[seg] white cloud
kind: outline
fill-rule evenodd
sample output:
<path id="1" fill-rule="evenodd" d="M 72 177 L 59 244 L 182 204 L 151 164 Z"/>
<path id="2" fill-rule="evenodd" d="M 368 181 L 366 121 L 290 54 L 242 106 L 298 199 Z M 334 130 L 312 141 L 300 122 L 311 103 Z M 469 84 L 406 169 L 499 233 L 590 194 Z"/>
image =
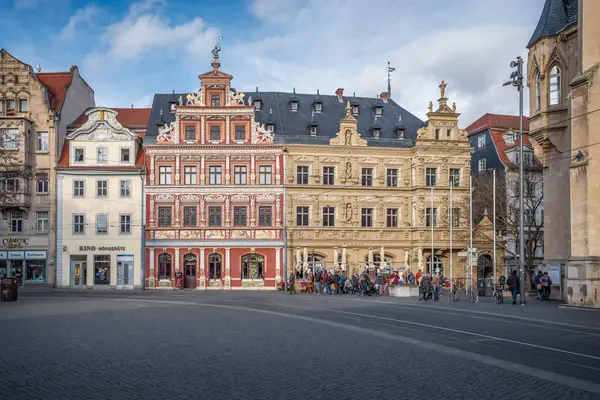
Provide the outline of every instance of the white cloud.
<path id="1" fill-rule="evenodd" d="M 102 38 L 107 47 L 102 51 L 91 52 L 86 58 L 85 63 L 92 69 L 106 69 L 111 64 L 116 66 L 126 62 L 136 62 L 155 51 L 157 57 L 176 53 L 183 49 L 188 52 L 194 53 L 198 47 L 202 48 L 214 43 L 217 34 L 213 29 L 207 28 L 202 18 L 197 17 L 180 25 L 171 24 L 170 20 L 161 12 L 162 0 L 149 0 L 131 4 L 127 14 L 122 20 L 107 26 Z"/>
<path id="2" fill-rule="evenodd" d="M 75 38 L 77 29 L 82 25 L 88 25 L 92 23 L 94 18 L 100 11 L 94 4 L 90 4 L 85 7 L 77 10 L 69 19 L 68 23 L 63 29 L 61 33 L 61 38 L 65 40 L 70 40 Z"/>
<path id="3" fill-rule="evenodd" d="M 456 102 L 461 118 L 461 126 L 465 126 L 485 112 L 516 112 L 517 95 L 513 88 L 501 87 L 511 71 L 508 63 L 518 55 L 527 56 L 525 47 L 541 9 L 541 4 L 532 4 L 529 25 L 512 16 L 512 7 L 503 0 L 489 0 L 486 7 L 472 0 L 451 4 L 435 0 L 412 1 L 390 0 L 358 1 L 354 0 L 306 1 L 255 0 L 250 7 L 251 12 L 262 24 L 262 37 L 249 43 L 240 41 L 232 50 L 235 60 L 243 60 L 244 69 L 232 71 L 240 90 L 253 90 L 257 84 L 264 90 L 282 90 L 314 93 L 318 87 L 324 93 L 332 94 L 339 87 L 343 87 L 347 95 L 373 96 L 387 89 L 385 66 L 389 60 L 396 69 L 392 74 L 392 95 L 394 100 L 423 120 L 429 101 L 439 98 L 439 84 L 443 78 L 449 83 L 447 90 L 450 102 Z"/>

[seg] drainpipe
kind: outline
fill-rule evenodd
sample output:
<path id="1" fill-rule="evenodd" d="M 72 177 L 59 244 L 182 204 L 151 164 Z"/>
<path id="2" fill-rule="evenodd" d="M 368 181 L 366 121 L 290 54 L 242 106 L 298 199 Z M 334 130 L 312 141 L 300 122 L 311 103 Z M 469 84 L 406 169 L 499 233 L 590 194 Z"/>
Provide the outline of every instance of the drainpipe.
<path id="1" fill-rule="evenodd" d="M 282 178 L 283 190 L 283 213 L 284 235 L 284 250 L 283 267 L 283 271 L 284 291 L 287 291 L 287 280 L 288 252 L 287 229 L 287 208 L 286 185 L 285 181 L 286 161 L 286 157 L 287 153 L 285 149 L 283 151 L 283 168 L 282 170 L 283 174 Z"/>

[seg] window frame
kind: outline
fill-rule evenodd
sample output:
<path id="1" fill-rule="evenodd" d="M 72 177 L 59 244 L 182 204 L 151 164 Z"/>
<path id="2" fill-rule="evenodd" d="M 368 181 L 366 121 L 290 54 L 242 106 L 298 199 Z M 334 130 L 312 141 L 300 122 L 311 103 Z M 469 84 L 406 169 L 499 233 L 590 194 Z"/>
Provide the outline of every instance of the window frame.
<path id="1" fill-rule="evenodd" d="M 261 227 L 268 227 L 273 225 L 273 221 L 272 214 L 273 207 L 271 206 L 259 206 L 258 209 L 258 226 Z M 261 208 L 263 210 L 269 209 L 268 216 L 268 224 L 266 223 L 267 221 L 263 220 L 263 216 L 261 212 Z"/>
<path id="2" fill-rule="evenodd" d="M 195 205 L 184 205 L 182 208 L 182 217 L 183 227 L 189 228 L 198 226 L 197 213 L 197 206 Z M 193 212 L 189 214 L 189 216 L 192 220 L 189 224 L 187 220 L 189 210 L 190 211 L 194 211 Z"/>
<path id="3" fill-rule="evenodd" d="M 173 226 L 172 206 L 158 206 L 157 209 L 157 215 L 156 222 L 158 227 L 161 228 L 168 228 Z M 161 223 L 161 210 L 165 211 L 165 217 L 166 217 L 165 222 Z M 167 209 L 169 213 L 166 213 Z"/>
<path id="4" fill-rule="evenodd" d="M 74 147 L 73 150 L 73 163 L 76 164 L 81 164 L 85 163 L 85 147 Z M 81 154 L 81 160 L 78 160 L 78 152 L 82 153 Z"/>
<path id="5" fill-rule="evenodd" d="M 97 179 L 96 182 L 96 198 L 107 197 L 108 197 L 108 187 L 109 189 L 108 180 L 106 179 Z M 105 187 L 103 188 L 99 187 L 101 183 L 105 183 Z M 105 191 L 105 194 L 99 194 L 102 189 L 106 190 Z"/>
<path id="6" fill-rule="evenodd" d="M 233 206 L 233 226 L 236 227 L 247 227 L 248 225 L 248 207 L 244 205 L 242 206 Z M 243 216 L 243 222 L 241 219 Z M 239 213 L 236 212 L 239 211 Z"/>
<path id="7" fill-rule="evenodd" d="M 486 158 L 482 158 L 478 160 L 478 172 L 482 172 L 486 170 L 487 164 Z M 482 167 L 483 165 L 483 169 Z"/>
<path id="8" fill-rule="evenodd" d="M 184 140 L 188 141 L 192 141 L 196 140 L 197 131 L 196 126 L 195 124 L 185 124 L 184 127 Z M 187 134 L 192 133 L 192 135 L 187 136 L 189 135 Z"/>
<path id="9" fill-rule="evenodd" d="M 16 211 L 10 211 L 9 230 L 12 233 L 22 233 L 23 231 L 24 217 L 24 212 L 20 210 Z"/>
<path id="10" fill-rule="evenodd" d="M 196 185 L 197 183 L 197 171 L 198 169 L 196 165 L 185 165 L 183 166 L 184 178 L 184 185 Z"/>
<path id="11" fill-rule="evenodd" d="M 372 228 L 374 225 L 374 215 L 373 210 L 375 209 L 368 207 L 365 207 L 361 208 L 361 227 L 366 228 Z"/>
<path id="12" fill-rule="evenodd" d="M 222 219 L 223 214 L 222 211 L 223 207 L 221 206 L 208 206 L 207 209 L 207 223 L 209 227 L 222 227 L 223 225 L 223 217 Z M 215 211 L 218 210 L 218 213 L 211 215 L 211 211 Z M 215 219 L 213 222 L 213 218 Z M 215 220 L 218 219 L 218 221 Z"/>
<path id="13" fill-rule="evenodd" d="M 310 206 L 296 206 L 296 226 L 303 227 L 309 226 L 310 220 Z"/>
<path id="14" fill-rule="evenodd" d="M 485 148 L 486 146 L 486 135 L 484 134 L 480 134 L 482 135 L 477 136 L 477 148 L 480 149 Z"/>
<path id="15" fill-rule="evenodd" d="M 327 186 L 335 185 L 335 167 L 333 166 L 323 166 L 322 169 L 322 174 L 323 185 L 329 185 Z"/>
<path id="16" fill-rule="evenodd" d="M 561 78 L 562 72 L 560 66 L 557 64 L 553 64 L 549 70 L 548 91 L 548 102 L 549 106 L 558 106 L 562 104 L 561 97 L 561 85 L 562 83 Z M 557 95 L 553 100 L 553 94 Z M 553 73 L 556 68 L 557 73 Z M 552 81 L 555 80 L 555 82 Z M 555 87 L 555 89 L 552 88 Z"/>
<path id="17" fill-rule="evenodd" d="M 362 167 L 361 170 L 361 186 L 366 187 L 372 187 L 373 185 L 373 179 L 374 173 L 373 175 L 374 168 L 370 167 Z"/>
<path id="18" fill-rule="evenodd" d="M 45 131 L 40 131 L 42 132 L 37 132 L 36 139 L 36 152 L 41 153 L 45 153 L 49 152 L 49 132 Z"/>
<path id="19" fill-rule="evenodd" d="M 322 209 L 323 227 L 335 227 L 335 207 L 331 206 L 323 206 Z"/>
<path id="20" fill-rule="evenodd" d="M 85 226 L 86 214 L 76 213 L 72 215 L 72 223 L 73 221 L 72 230 L 72 234 L 75 235 L 85 235 Z M 81 221 L 76 220 L 81 217 Z"/>
<path id="21" fill-rule="evenodd" d="M 297 165 L 296 168 L 296 184 L 301 185 L 307 185 L 309 184 L 309 180 L 310 170 L 309 166 L 303 165 Z"/>
<path id="22" fill-rule="evenodd" d="M 452 228 L 460 228 L 460 213 L 461 209 L 456 207 L 453 207 L 452 210 Z"/>
<path id="23" fill-rule="evenodd" d="M 460 179 L 461 169 L 459 168 L 449 168 L 449 183 L 453 188 L 460 187 Z M 456 176 L 453 175 L 453 171 L 456 172 Z M 453 183 L 456 181 L 456 184 Z"/>
<path id="24" fill-rule="evenodd" d="M 131 150 L 131 148 L 129 147 L 120 147 L 119 154 L 121 163 L 132 163 Z M 126 151 L 128 160 L 125 160 L 124 153 L 124 151 Z"/>
<path id="25" fill-rule="evenodd" d="M 398 169 L 396 168 L 387 168 L 386 171 L 386 186 L 389 187 L 398 187 Z"/>
<path id="26" fill-rule="evenodd" d="M 235 125 L 234 126 L 234 140 L 239 141 L 245 141 L 247 136 L 246 135 L 246 125 L 241 124 L 237 124 Z M 243 133 L 243 137 L 241 138 L 237 137 L 240 132 Z M 241 129 L 241 130 L 239 129 L 240 127 Z"/>
<path id="27" fill-rule="evenodd" d="M 222 176 L 222 172 L 223 168 L 222 165 L 210 165 L 208 166 L 209 174 L 209 185 L 222 185 L 223 183 Z"/>
<path id="28" fill-rule="evenodd" d="M 119 197 L 122 198 L 131 198 L 132 196 L 132 180 L 130 179 L 121 179 L 123 180 L 119 180 Z M 126 193 L 125 195 L 123 191 L 124 187 L 123 183 L 127 183 L 129 185 L 126 185 L 125 190 L 126 188 Z"/>
<path id="29" fill-rule="evenodd" d="M 36 214 L 36 232 L 39 233 L 47 233 L 49 230 L 49 211 L 37 211 Z M 42 226 L 46 229 L 40 229 L 40 225 L 44 225 Z M 43 214 L 45 214 L 45 218 L 42 217 Z"/>
<path id="30" fill-rule="evenodd" d="M 29 112 L 29 107 L 28 109 L 29 102 L 28 104 L 28 99 L 24 98 L 19 98 L 18 101 L 18 109 L 20 113 L 24 113 Z M 25 107 L 22 106 L 25 105 Z"/>
<path id="31" fill-rule="evenodd" d="M 219 142 L 222 140 L 221 129 L 221 125 L 219 124 L 212 124 L 210 125 L 209 126 L 209 141 L 214 142 Z M 219 133 L 218 134 L 218 138 L 213 138 L 213 133 Z M 214 129 L 215 127 L 214 132 L 213 131 L 213 127 Z"/>
<path id="32" fill-rule="evenodd" d="M 98 235 L 108 235 L 109 233 L 109 217 L 108 213 L 97 213 L 95 216 L 95 234 Z M 104 232 L 100 231 L 99 230 L 100 223 L 99 222 L 100 217 L 105 217 L 105 224 L 106 228 Z"/>
<path id="33" fill-rule="evenodd" d="M 437 185 L 437 167 L 426 167 L 425 174 L 425 183 L 427 187 L 436 187 Z"/>
<path id="34" fill-rule="evenodd" d="M 49 192 L 49 173 L 45 172 L 39 172 L 41 173 L 36 173 L 36 193 L 39 194 L 48 194 Z M 44 179 L 40 180 L 40 176 L 43 176 L 44 174 L 46 178 L 44 181 Z M 41 183 L 41 188 L 40 186 Z"/>
<path id="35" fill-rule="evenodd" d="M 216 93 L 211 93 L 210 97 L 211 103 L 211 107 L 221 107 L 220 98 L 221 98 L 220 94 Z"/>
<path id="36" fill-rule="evenodd" d="M 172 171 L 173 169 L 171 165 L 159 165 L 158 168 L 159 185 L 168 185 L 172 184 Z"/>
<path id="37" fill-rule="evenodd" d="M 108 149 L 109 148 L 105 146 L 101 146 L 96 148 L 96 152 L 97 156 L 96 161 L 99 164 L 108 164 L 109 156 Z M 101 153 L 103 150 L 104 154 L 102 155 Z"/>
<path id="38" fill-rule="evenodd" d="M 233 166 L 234 178 L 234 185 L 247 185 L 248 181 L 248 169 L 247 165 L 235 165 Z"/>
<path id="39" fill-rule="evenodd" d="M 131 235 L 132 233 L 132 214 L 128 213 L 123 213 L 125 214 L 119 214 L 119 235 Z M 123 230 L 124 226 L 128 227 L 128 230 Z M 124 217 L 129 219 L 127 220 L 123 221 Z"/>
<path id="40" fill-rule="evenodd" d="M 259 184 L 262 185 L 271 185 L 273 181 L 272 178 L 272 169 L 273 169 L 271 165 L 260 165 L 258 166 L 259 172 Z M 268 178 L 268 183 L 267 180 L 267 176 Z"/>
<path id="41" fill-rule="evenodd" d="M 399 209 L 397 208 L 391 207 L 393 208 L 387 208 L 386 211 L 386 227 L 391 228 L 398 228 L 399 226 Z"/>
<path id="42" fill-rule="evenodd" d="M 536 111 L 540 111 L 541 105 L 541 75 L 539 71 L 536 71 L 535 80 L 535 97 L 536 95 L 535 102 L 535 109 Z"/>
<path id="43" fill-rule="evenodd" d="M 433 223 L 433 228 L 437 228 L 437 207 L 426 207 L 425 212 L 425 226 L 430 228 L 432 227 L 431 223 Z"/>

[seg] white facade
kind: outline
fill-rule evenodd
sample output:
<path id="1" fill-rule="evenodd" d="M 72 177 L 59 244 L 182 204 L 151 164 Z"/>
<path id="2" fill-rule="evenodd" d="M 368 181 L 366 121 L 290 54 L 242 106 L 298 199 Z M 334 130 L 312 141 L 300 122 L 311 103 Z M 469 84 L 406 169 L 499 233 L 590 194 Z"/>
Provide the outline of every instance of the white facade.
<path id="1" fill-rule="evenodd" d="M 143 157 L 137 157 L 138 152 L 142 152 L 140 136 L 119 124 L 115 110 L 97 108 L 87 111 L 88 122 L 67 136 L 62 159 L 57 170 L 58 183 L 57 218 L 57 274 L 59 287 L 80 288 L 141 288 L 143 284 L 143 253 L 142 249 L 144 229 L 143 184 L 144 174 Z M 140 165 L 136 165 L 136 160 L 142 160 Z"/>

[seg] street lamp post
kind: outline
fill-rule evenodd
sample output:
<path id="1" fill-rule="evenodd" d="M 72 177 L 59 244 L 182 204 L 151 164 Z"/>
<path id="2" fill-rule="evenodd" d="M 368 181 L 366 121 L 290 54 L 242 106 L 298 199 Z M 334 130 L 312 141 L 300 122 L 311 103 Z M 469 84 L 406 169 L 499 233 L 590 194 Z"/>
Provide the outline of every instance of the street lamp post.
<path id="1" fill-rule="evenodd" d="M 526 303 L 525 289 L 524 246 L 524 190 L 523 186 L 524 178 L 523 147 L 523 61 L 522 57 L 518 56 L 515 61 L 510 62 L 510 68 L 517 68 L 510 75 L 511 80 L 504 83 L 504 86 L 512 85 L 518 88 L 519 96 L 519 119 L 520 123 L 519 134 L 519 193 L 519 251 L 520 279 L 520 302 L 523 307 Z"/>

